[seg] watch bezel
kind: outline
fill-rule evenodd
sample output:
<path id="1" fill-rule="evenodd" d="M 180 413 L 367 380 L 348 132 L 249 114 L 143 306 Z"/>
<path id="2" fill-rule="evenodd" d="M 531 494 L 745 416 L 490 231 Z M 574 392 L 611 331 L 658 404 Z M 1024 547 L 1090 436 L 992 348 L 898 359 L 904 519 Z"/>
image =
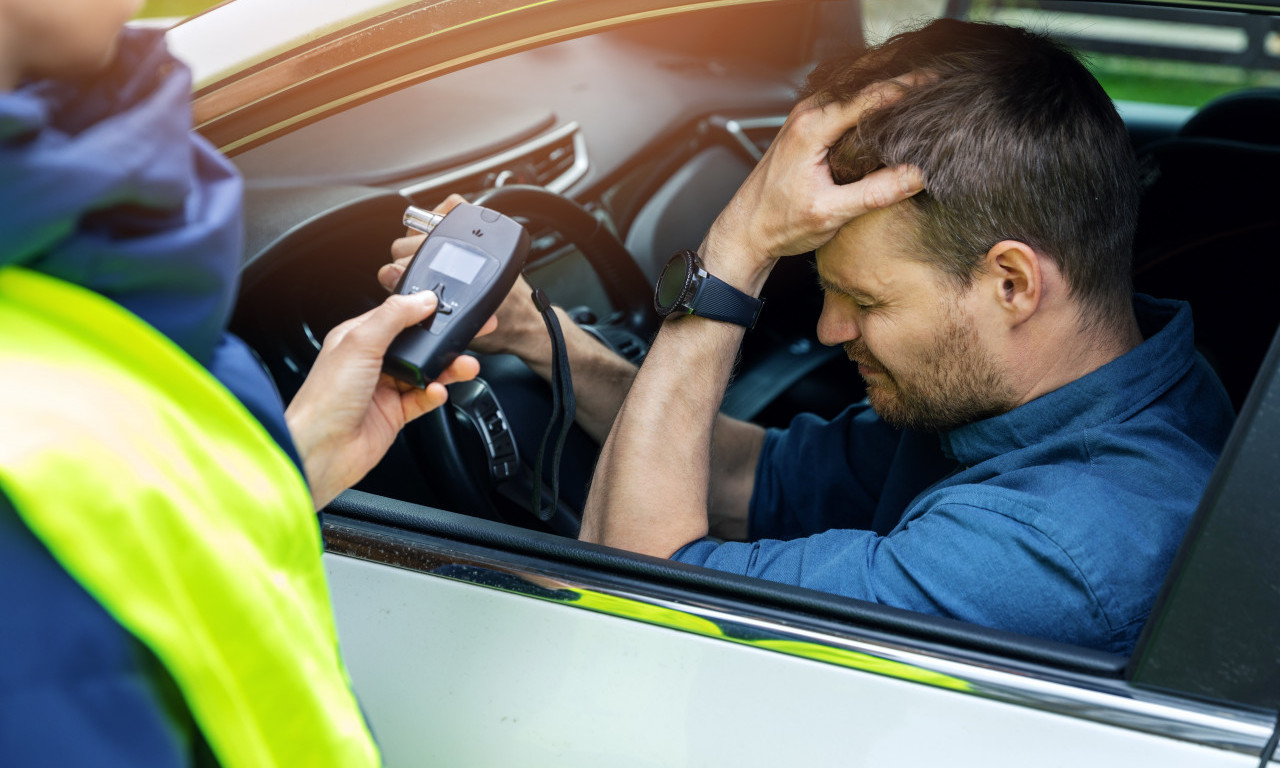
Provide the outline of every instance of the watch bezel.
<path id="1" fill-rule="evenodd" d="M 688 311 L 692 308 L 690 303 L 696 292 L 698 272 L 698 259 L 695 252 L 688 250 L 682 250 L 672 256 L 662 270 L 655 285 L 654 298 L 654 306 L 658 315 L 665 318 L 678 309 Z M 680 292 L 674 301 L 666 307 L 660 303 L 661 288 L 668 273 L 679 261 L 683 265 L 684 273 Z"/>

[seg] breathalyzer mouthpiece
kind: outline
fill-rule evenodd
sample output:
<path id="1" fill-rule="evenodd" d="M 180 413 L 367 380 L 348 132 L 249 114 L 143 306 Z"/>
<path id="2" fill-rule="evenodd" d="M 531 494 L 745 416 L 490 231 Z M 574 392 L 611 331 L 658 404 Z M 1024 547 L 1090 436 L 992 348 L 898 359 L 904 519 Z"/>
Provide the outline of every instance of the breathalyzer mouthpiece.
<path id="1" fill-rule="evenodd" d="M 403 217 L 403 223 L 406 227 L 429 235 L 443 219 L 444 215 L 425 210 L 411 205 L 406 210 Z"/>

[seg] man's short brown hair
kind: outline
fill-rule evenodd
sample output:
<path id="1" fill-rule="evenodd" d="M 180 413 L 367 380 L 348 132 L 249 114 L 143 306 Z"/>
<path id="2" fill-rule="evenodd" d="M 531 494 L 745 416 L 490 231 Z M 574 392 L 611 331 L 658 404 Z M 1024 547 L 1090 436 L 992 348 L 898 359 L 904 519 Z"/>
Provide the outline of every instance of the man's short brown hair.
<path id="1" fill-rule="evenodd" d="M 1085 321 L 1112 325 L 1131 312 L 1131 252 L 1139 197 L 1135 160 L 1122 119 L 1098 82 L 1071 52 L 1044 36 L 1013 27 L 943 19 L 898 35 L 866 52 L 825 61 L 810 76 L 803 92 L 826 102 L 849 100 L 869 84 L 913 73 L 920 75 L 899 99 L 868 114 L 830 149 L 829 160 L 834 181 L 847 184 L 880 167 L 911 163 L 924 171 L 927 189 L 909 201 L 921 254 L 965 286 L 991 246 L 1005 239 L 1022 241 L 1054 260 L 1086 314 Z"/>

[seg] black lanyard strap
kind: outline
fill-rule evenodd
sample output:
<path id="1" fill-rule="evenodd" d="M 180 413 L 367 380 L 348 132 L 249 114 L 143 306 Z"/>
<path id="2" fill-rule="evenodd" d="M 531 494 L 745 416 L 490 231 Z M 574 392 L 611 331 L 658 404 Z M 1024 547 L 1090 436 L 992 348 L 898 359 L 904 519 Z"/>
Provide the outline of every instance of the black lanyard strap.
<path id="1" fill-rule="evenodd" d="M 560 462 L 563 447 L 576 413 L 576 402 L 567 350 L 559 320 L 552 309 L 549 299 L 540 288 L 532 292 L 532 299 L 544 319 L 552 345 L 552 412 L 535 460 L 531 509 L 540 521 L 546 522 L 552 518 L 558 506 L 558 491 Z M 544 506 L 542 495 L 544 455 L 549 441 L 557 430 L 552 456 L 551 502 Z"/>

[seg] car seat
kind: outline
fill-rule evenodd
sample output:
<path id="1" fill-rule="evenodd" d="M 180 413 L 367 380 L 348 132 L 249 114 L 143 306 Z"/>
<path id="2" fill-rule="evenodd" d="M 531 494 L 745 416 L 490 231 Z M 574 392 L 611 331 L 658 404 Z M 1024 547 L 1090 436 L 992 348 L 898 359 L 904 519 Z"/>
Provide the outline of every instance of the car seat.
<path id="1" fill-rule="evenodd" d="M 1135 290 L 1153 295 L 1186 300 L 1193 306 L 1198 346 L 1218 372 L 1238 412 L 1280 321 L 1280 301 L 1273 286 L 1274 265 L 1280 250 L 1280 89 L 1252 89 L 1221 96 L 1194 114 L 1175 136 L 1149 144 L 1138 152 L 1145 185 L 1135 240 L 1134 274 Z"/>

